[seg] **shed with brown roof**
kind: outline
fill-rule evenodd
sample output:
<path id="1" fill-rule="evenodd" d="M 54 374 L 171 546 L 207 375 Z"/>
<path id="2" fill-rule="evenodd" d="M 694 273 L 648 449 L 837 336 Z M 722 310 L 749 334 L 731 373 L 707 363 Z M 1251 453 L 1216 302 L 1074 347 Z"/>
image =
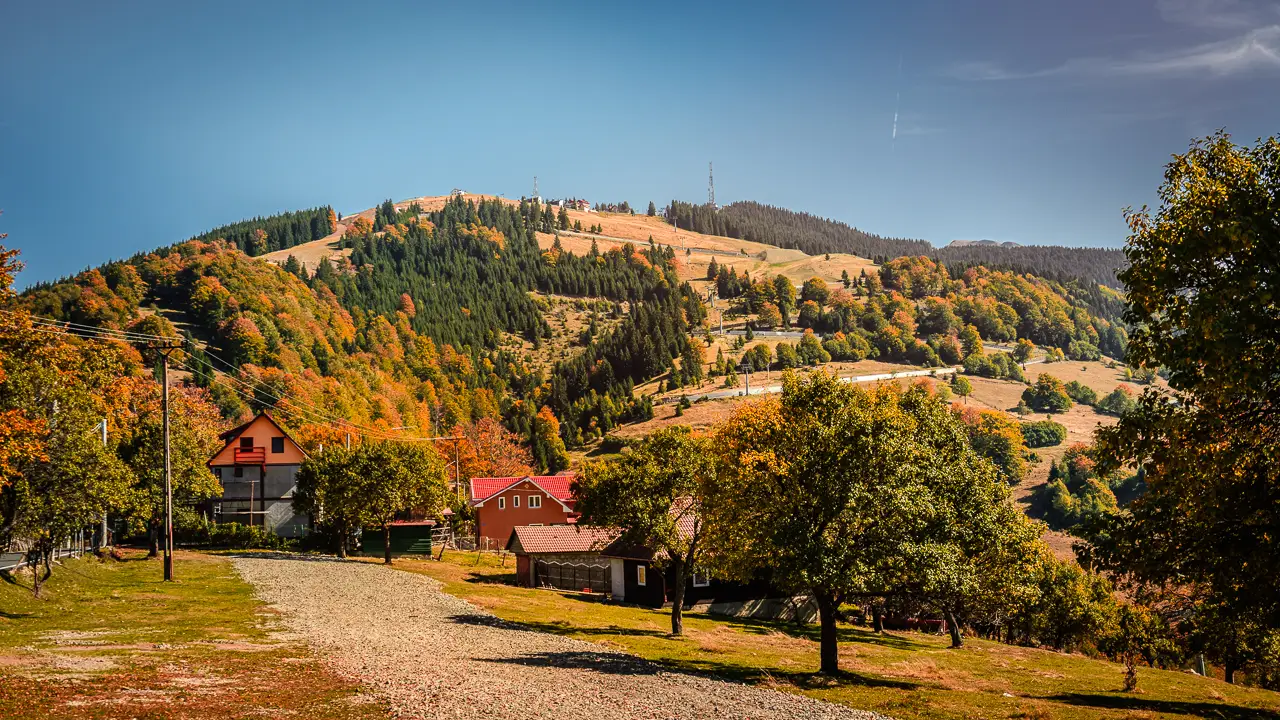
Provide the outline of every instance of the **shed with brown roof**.
<path id="1" fill-rule="evenodd" d="M 601 551 L 619 536 L 620 531 L 614 528 L 584 527 L 573 525 L 531 525 L 513 527 L 505 549 L 516 555 L 517 584 L 529 587 L 553 587 L 566 590 L 607 593 L 611 590 L 610 563 L 600 555 Z"/>

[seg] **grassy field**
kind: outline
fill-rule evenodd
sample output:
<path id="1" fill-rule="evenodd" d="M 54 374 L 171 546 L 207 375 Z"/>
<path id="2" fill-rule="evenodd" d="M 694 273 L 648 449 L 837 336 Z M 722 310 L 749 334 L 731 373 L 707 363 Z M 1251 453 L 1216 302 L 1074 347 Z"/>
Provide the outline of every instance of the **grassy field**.
<path id="1" fill-rule="evenodd" d="M 128 553 L 123 561 L 73 560 L 56 569 L 40 600 L 31 596 L 29 572 L 0 583 L 0 718 L 194 718 L 296 717 L 335 720 L 369 720 L 388 717 L 384 709 L 361 694 L 357 685 L 328 673 L 304 645 L 273 635 L 271 617 L 224 557 L 181 552 L 176 555 L 175 583 L 162 583 L 160 562 L 138 553 Z"/>
<path id="2" fill-rule="evenodd" d="M 1280 718 L 1280 694 L 1239 687 L 1181 672 L 1139 669 L 1140 693 L 1121 693 L 1122 666 L 1074 655 L 968 639 L 963 649 L 951 650 L 945 637 L 914 633 L 888 633 L 882 636 L 851 626 L 841 627 L 841 662 L 846 674 L 834 682 L 813 674 L 818 662 L 816 627 L 686 615 L 685 638 L 670 638 L 668 613 L 603 603 L 598 597 L 513 587 L 513 558 L 502 567 L 493 555 L 451 554 L 443 561 L 398 559 L 397 569 L 422 573 L 443 581 L 448 592 L 469 600 L 502 618 L 536 629 L 605 644 L 661 663 L 671 669 L 707 673 L 885 713 L 901 720 L 980 718 L 1068 719 L 1213 718 Z"/>

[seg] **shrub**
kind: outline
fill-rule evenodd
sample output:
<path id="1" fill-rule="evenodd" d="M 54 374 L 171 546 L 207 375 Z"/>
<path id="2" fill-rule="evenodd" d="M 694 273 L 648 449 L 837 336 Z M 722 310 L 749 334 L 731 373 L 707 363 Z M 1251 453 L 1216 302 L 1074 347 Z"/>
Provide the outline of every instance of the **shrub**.
<path id="1" fill-rule="evenodd" d="M 237 522 L 215 523 L 203 520 L 186 527 L 175 527 L 175 543 L 190 546 L 213 548 L 240 549 L 260 549 L 277 550 L 292 546 L 292 542 L 258 526 L 248 526 Z"/>
<path id="2" fill-rule="evenodd" d="M 1096 407 L 1098 411 L 1118 416 L 1122 416 L 1133 410 L 1137 406 L 1131 390 L 1124 386 L 1119 386 L 1097 403 Z"/>
<path id="3" fill-rule="evenodd" d="M 801 365 L 801 358 L 795 346 L 785 342 L 778 344 L 775 351 L 778 365 L 782 369 L 796 368 Z"/>
<path id="4" fill-rule="evenodd" d="M 964 362 L 965 373 L 995 379 L 1007 379 L 1019 381 L 1025 381 L 1025 376 L 1021 368 L 1009 353 L 996 353 L 989 355 L 969 355 Z"/>
<path id="5" fill-rule="evenodd" d="M 1073 341 L 1069 344 L 1066 355 L 1069 359 L 1076 360 L 1100 360 L 1101 354 L 1097 346 L 1083 341 Z"/>
<path id="6" fill-rule="evenodd" d="M 1084 405 L 1092 406 L 1096 405 L 1098 400 L 1096 392 L 1091 388 L 1079 382 L 1074 380 L 1065 384 L 1064 389 L 1068 396 L 1073 400 Z"/>
<path id="7" fill-rule="evenodd" d="M 1029 448 L 1036 448 L 1057 446 L 1066 440 L 1067 430 L 1064 425 L 1050 420 L 1023 423 L 1022 428 L 1023 436 Z"/>
<path id="8" fill-rule="evenodd" d="M 1072 400 L 1068 395 L 1059 379 L 1046 373 L 1041 373 L 1038 377 L 1035 384 L 1023 392 L 1022 399 L 1029 406 L 1035 410 L 1050 413 L 1066 412 L 1072 405 Z"/>

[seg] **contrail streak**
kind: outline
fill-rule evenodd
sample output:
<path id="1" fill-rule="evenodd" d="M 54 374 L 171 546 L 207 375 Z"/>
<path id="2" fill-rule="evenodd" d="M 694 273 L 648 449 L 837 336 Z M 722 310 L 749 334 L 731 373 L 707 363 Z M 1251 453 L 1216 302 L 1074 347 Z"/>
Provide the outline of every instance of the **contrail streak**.
<path id="1" fill-rule="evenodd" d="M 899 113 L 900 91 L 896 94 L 895 107 L 895 111 L 893 120 L 892 135 L 892 140 L 896 142 L 896 135 Z"/>
<path id="2" fill-rule="evenodd" d="M 899 63 L 896 83 L 897 87 L 895 98 L 895 109 L 892 128 L 891 146 L 896 146 L 896 141 L 897 127 L 899 118 L 900 102 L 900 92 L 901 76 L 903 55 L 900 51 Z"/>

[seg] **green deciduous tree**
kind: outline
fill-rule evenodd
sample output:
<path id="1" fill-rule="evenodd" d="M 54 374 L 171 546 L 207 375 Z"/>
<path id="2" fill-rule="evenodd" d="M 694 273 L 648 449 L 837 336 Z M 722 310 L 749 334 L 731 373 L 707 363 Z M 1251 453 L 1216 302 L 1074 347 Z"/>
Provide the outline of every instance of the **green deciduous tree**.
<path id="1" fill-rule="evenodd" d="M 1096 407 L 1098 411 L 1118 416 L 1123 416 L 1136 408 L 1137 402 L 1132 391 L 1126 386 L 1117 386 L 1113 391 L 1097 402 Z"/>
<path id="2" fill-rule="evenodd" d="M 698 568 L 706 551 L 700 514 L 707 487 L 714 477 L 715 463 L 707 439 L 693 435 L 687 427 L 678 426 L 661 430 L 636 443 L 620 459 L 587 465 L 574 484 L 575 510 L 581 514 L 580 523 L 623 528 L 621 542 L 653 551 L 657 567 L 670 567 L 672 575 L 671 633 L 675 636 L 683 633 L 682 616 L 687 575 Z"/>
<path id="3" fill-rule="evenodd" d="M 1030 358 L 1035 349 L 1035 345 L 1028 338 L 1019 338 L 1012 353 L 1014 358 L 1018 363 L 1025 364 Z"/>
<path id="4" fill-rule="evenodd" d="M 1131 233 L 1125 250 L 1131 266 L 1120 275 L 1128 287 L 1126 319 L 1134 328 L 1126 359 L 1130 364 L 1167 369 L 1171 394 L 1148 387 L 1138 404 L 1114 426 L 1099 430 L 1099 456 L 1104 469 L 1139 464 L 1145 471 L 1148 491 L 1091 538 L 1093 559 L 1142 591 L 1153 592 L 1174 583 L 1200 607 L 1280 629 L 1280 474 L 1275 448 L 1280 447 L 1280 375 L 1274 366 L 1280 351 L 1276 306 L 1280 299 L 1280 141 L 1272 137 L 1252 147 L 1237 147 L 1224 132 L 1197 142 L 1167 165 L 1158 210 L 1129 213 Z"/>
<path id="5" fill-rule="evenodd" d="M 1069 409 L 1073 404 L 1062 383 L 1059 379 L 1046 373 L 1042 373 L 1038 377 L 1036 383 L 1031 387 L 1023 391 L 1022 398 L 1023 402 L 1036 411 L 1050 413 L 1061 413 Z"/>
<path id="6" fill-rule="evenodd" d="M 984 354 L 984 350 L 981 337 L 976 327 L 972 325 L 967 325 L 959 332 L 959 337 L 965 357 Z"/>
<path id="7" fill-rule="evenodd" d="M 819 607 L 821 670 L 834 674 L 839 668 L 836 623 L 839 603 L 858 596 L 902 594 L 927 600 L 947 613 L 959 642 L 958 613 L 1012 593 L 994 588 L 1023 584 L 1016 577 L 1024 542 L 1034 542 L 1036 531 L 1010 503 L 992 465 L 971 450 L 964 426 L 948 407 L 925 389 L 857 388 L 819 371 L 806 379 L 788 374 L 781 396 L 746 405 L 717 432 L 714 441 L 721 466 L 705 514 L 718 568 L 741 579 L 765 569 L 785 589 L 811 593 Z"/>
<path id="8" fill-rule="evenodd" d="M 531 426 L 530 444 L 535 463 L 540 469 L 553 474 L 567 468 L 569 464 L 566 446 L 560 434 L 560 423 L 548 407 L 543 407 L 536 415 Z"/>
<path id="9" fill-rule="evenodd" d="M 385 564 L 392 565 L 390 531 L 390 524 L 399 514 L 412 510 L 419 511 L 429 517 L 438 517 L 445 506 L 448 495 L 444 462 L 434 449 L 420 444 L 400 443 L 386 441 L 360 445 L 354 457 L 360 479 L 358 498 L 362 509 L 361 520 L 365 523 L 379 527 L 383 533 Z"/>
<path id="10" fill-rule="evenodd" d="M 361 469 L 357 459 L 357 450 L 335 447 L 309 457 L 301 466 L 296 476 L 292 505 L 294 512 L 310 516 L 316 529 L 334 535 L 338 557 L 346 557 L 351 534 L 359 527 L 362 520 L 363 502 L 361 498 Z"/>
<path id="11" fill-rule="evenodd" d="M 112 425 L 120 431 L 117 453 L 130 469 L 132 482 L 125 511 L 134 528 L 147 531 L 152 556 L 158 554 L 161 541 L 165 503 L 163 463 L 163 418 L 160 387 L 148 379 L 121 379 L 130 387 L 118 389 L 129 394 L 129 404 L 116 412 Z M 193 387 L 178 387 L 170 389 L 170 449 L 171 485 L 175 507 L 189 506 L 222 494 L 222 488 L 205 463 L 223 446 L 217 433 L 222 423 L 218 409 L 209 399 L 207 391 Z"/>
<path id="12" fill-rule="evenodd" d="M 1064 384 L 1063 388 L 1066 393 L 1073 401 L 1084 405 L 1093 406 L 1097 404 L 1098 400 L 1096 392 L 1091 388 L 1076 380 L 1073 380 Z"/>

